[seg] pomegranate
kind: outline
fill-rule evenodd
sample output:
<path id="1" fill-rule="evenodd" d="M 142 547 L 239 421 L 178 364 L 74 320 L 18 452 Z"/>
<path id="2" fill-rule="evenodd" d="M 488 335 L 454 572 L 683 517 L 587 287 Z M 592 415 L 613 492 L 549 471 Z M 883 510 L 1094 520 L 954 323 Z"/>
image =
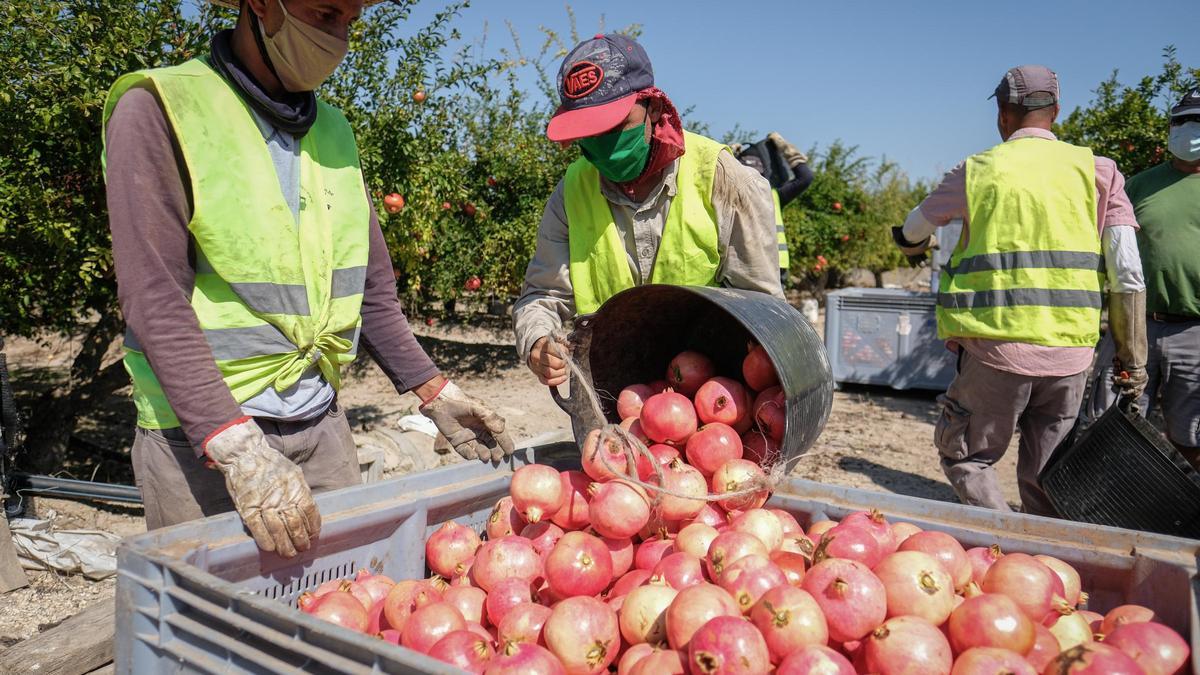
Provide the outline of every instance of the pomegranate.
<path id="1" fill-rule="evenodd" d="M 426 654 L 433 645 L 453 631 L 466 631 L 466 622 L 458 610 L 448 603 L 436 602 L 417 609 L 411 615 L 401 631 L 401 646 Z"/>
<path id="2" fill-rule="evenodd" d="M 700 423 L 706 425 L 713 423 L 720 423 L 727 426 L 729 433 L 740 442 L 738 435 L 731 427 L 747 415 L 751 404 L 750 396 L 744 385 L 730 378 L 722 377 L 714 377 L 706 382 L 699 388 L 694 397 L 696 411 Z"/>
<path id="3" fill-rule="evenodd" d="M 624 596 L 634 589 L 646 583 L 653 575 L 651 570 L 639 569 L 633 569 L 620 577 L 613 584 L 608 593 L 608 597 L 612 598 Z"/>
<path id="4" fill-rule="evenodd" d="M 828 520 L 817 521 L 811 524 L 809 529 L 806 535 L 815 543 L 819 543 L 825 532 L 839 525 L 836 521 Z"/>
<path id="5" fill-rule="evenodd" d="M 779 384 L 779 380 L 772 362 L 764 347 L 760 345 L 753 345 L 744 359 L 742 369 L 743 379 L 750 388 L 760 392 Z"/>
<path id="6" fill-rule="evenodd" d="M 1056 614 L 1046 626 L 1055 637 L 1059 644 L 1060 652 L 1071 648 L 1093 640 L 1093 634 L 1086 618 L 1073 611 L 1069 610 L 1064 614 Z"/>
<path id="7" fill-rule="evenodd" d="M 543 635 L 543 627 L 545 622 L 551 614 L 551 608 L 531 602 L 525 602 L 512 607 L 496 627 L 496 636 L 499 643 L 503 644 L 511 642 L 524 642 L 536 644 L 544 644 Z"/>
<path id="8" fill-rule="evenodd" d="M 651 515 L 650 506 L 643 489 L 625 480 L 615 480 L 604 483 L 593 483 L 589 490 L 590 496 L 591 526 L 599 535 L 618 539 L 631 537 L 639 532 L 649 521 Z"/>
<path id="9" fill-rule="evenodd" d="M 645 433 L 641 425 L 640 420 L 631 418 L 623 421 L 620 424 L 621 428 L 625 429 L 626 431 L 644 445 L 649 446 L 654 444 Z"/>
<path id="10" fill-rule="evenodd" d="M 638 536 L 642 541 L 655 538 L 662 539 L 673 539 L 681 528 L 683 520 L 664 520 L 652 517 L 646 526 L 639 531 Z"/>
<path id="11" fill-rule="evenodd" d="M 950 645 L 945 636 L 935 625 L 924 619 L 916 616 L 894 616 L 870 633 L 864 642 L 864 658 L 868 672 L 884 675 L 895 675 L 903 673 L 919 673 L 923 675 L 950 675 L 953 659 Z"/>
<path id="12" fill-rule="evenodd" d="M 775 671 L 776 675 L 856 675 L 856 671 L 846 657 L 834 650 L 824 645 L 809 645 L 789 654 L 780 664 L 779 668 Z"/>
<path id="13" fill-rule="evenodd" d="M 686 650 L 694 633 L 711 619 L 717 616 L 742 616 L 734 599 L 723 589 L 715 585 L 707 583 L 700 583 L 681 590 L 668 607 L 665 618 L 668 644 L 674 649 Z"/>
<path id="14" fill-rule="evenodd" d="M 981 587 L 987 571 L 995 561 L 1003 557 L 1003 553 L 998 545 L 993 545 L 986 547 L 978 547 L 966 550 L 966 554 L 972 567 L 972 581 Z"/>
<path id="15" fill-rule="evenodd" d="M 348 592 L 358 600 L 362 604 L 364 608 L 369 610 L 374 604 L 374 599 L 366 586 L 357 582 L 347 580 L 343 580 L 341 587 L 338 589 Z"/>
<path id="16" fill-rule="evenodd" d="M 1036 623 L 1034 627 L 1035 633 L 1034 644 L 1025 655 L 1026 660 L 1032 665 L 1037 672 L 1041 673 L 1047 666 L 1060 652 L 1058 641 L 1048 628 Z"/>
<path id="17" fill-rule="evenodd" d="M 487 593 L 485 603 L 486 615 L 491 625 L 498 626 L 511 609 L 519 604 L 531 602 L 533 598 L 533 590 L 529 581 L 521 578 L 502 579 Z"/>
<path id="18" fill-rule="evenodd" d="M 559 472 L 547 465 L 530 464 L 519 468 L 513 474 L 510 487 L 510 493 L 514 506 L 528 523 L 536 523 L 546 514 L 554 515 L 565 503 L 566 495 Z"/>
<path id="19" fill-rule="evenodd" d="M 707 482 L 700 471 L 682 461 L 679 457 L 662 466 L 662 485 L 664 490 L 657 493 L 659 514 L 663 520 L 677 523 L 683 520 L 692 518 L 706 505 L 702 498 L 708 495 Z M 651 476 L 648 482 L 660 485 L 658 476 Z"/>
<path id="20" fill-rule="evenodd" d="M 797 520 L 794 515 L 782 509 L 773 508 L 768 510 L 777 517 L 779 521 L 784 534 L 804 534 L 803 529 Z"/>
<path id="21" fill-rule="evenodd" d="M 584 473 L 596 481 L 602 482 L 626 476 L 628 460 L 623 446 L 611 439 L 600 440 L 600 434 L 598 430 L 594 430 L 586 436 L 581 455 L 581 462 Z M 630 433 L 634 433 L 631 426 Z"/>
<path id="22" fill-rule="evenodd" d="M 390 590 L 395 584 L 393 580 L 384 575 L 376 575 L 365 569 L 360 569 L 356 575 L 355 580 L 367 593 L 371 599 L 371 606 L 385 598 Z"/>
<path id="23" fill-rule="evenodd" d="M 684 351 L 673 358 L 670 362 L 667 369 L 666 378 L 668 385 L 686 397 L 693 397 L 704 383 L 713 378 L 716 372 L 715 366 L 709 357 L 694 351 Z"/>
<path id="24" fill-rule="evenodd" d="M 1147 622 L 1155 620 L 1155 615 L 1153 611 L 1145 607 L 1138 605 L 1129 604 L 1116 607 L 1108 612 L 1101 623 L 1099 632 L 1103 635 L 1108 635 L 1121 625 L 1129 623 Z"/>
<path id="25" fill-rule="evenodd" d="M 489 591 L 501 580 L 511 578 L 520 578 L 529 581 L 542 574 L 542 564 L 541 559 L 529 540 L 519 536 L 512 535 L 484 542 L 478 551 L 471 572 L 474 581 L 482 590 Z"/>
<path id="26" fill-rule="evenodd" d="M 386 602 L 386 596 L 385 599 L 377 602 L 367 611 L 368 623 L 364 632 L 372 635 L 376 635 L 382 631 L 391 627 L 384 614 L 384 610 Z"/>
<path id="27" fill-rule="evenodd" d="M 1103 615 L 1096 612 L 1085 610 L 1077 610 L 1077 612 L 1085 618 L 1088 622 L 1093 634 L 1099 633 L 1103 620 Z"/>
<path id="28" fill-rule="evenodd" d="M 980 587 L 984 593 L 998 593 L 1006 595 L 1015 601 L 1032 621 L 1040 623 L 1051 613 L 1056 592 L 1060 597 L 1062 593 L 1062 582 L 1054 572 L 1028 554 L 1020 553 L 1012 553 L 1003 556 L 989 568 Z"/>
<path id="29" fill-rule="evenodd" d="M 786 426 L 786 401 L 784 392 L 780 389 L 768 398 L 760 395 L 755 404 L 755 420 L 760 430 L 771 440 L 778 444 L 782 442 Z"/>
<path id="30" fill-rule="evenodd" d="M 841 521 L 840 526 L 859 526 L 875 538 L 882 554 L 886 555 L 897 550 L 898 542 L 894 539 L 891 526 L 881 512 L 874 509 L 868 512 L 856 512 L 849 515 Z"/>
<path id="31" fill-rule="evenodd" d="M 1005 648 L 1020 654 L 1026 654 L 1034 644 L 1035 636 L 1034 623 L 1009 596 L 991 593 L 985 594 L 964 600 L 951 614 L 948 621 L 950 641 L 956 653 L 960 653 L 970 648 L 984 646 Z"/>
<path id="32" fill-rule="evenodd" d="M 684 664 L 685 655 L 675 650 L 666 649 L 656 651 L 640 661 L 631 671 L 631 675 L 686 675 L 687 671 Z"/>
<path id="33" fill-rule="evenodd" d="M 646 481 L 658 476 L 661 470 L 654 467 L 663 467 L 681 456 L 679 450 L 671 446 L 663 444 L 652 444 L 646 449 L 653 459 L 653 461 L 643 453 L 636 453 L 635 458 L 637 471 L 639 479 Z"/>
<path id="34" fill-rule="evenodd" d="M 617 539 L 600 537 L 608 549 L 610 554 L 613 568 L 613 578 L 619 578 L 628 572 L 633 567 L 634 553 L 634 545 L 631 539 Z"/>
<path id="35" fill-rule="evenodd" d="M 656 644 L 663 642 L 667 638 L 665 617 L 667 609 L 678 594 L 676 590 L 664 584 L 649 584 L 636 587 L 626 595 L 619 616 L 619 623 L 622 636 L 630 646 L 645 642 Z"/>
<path id="36" fill-rule="evenodd" d="M 660 379 L 658 380 L 654 380 L 648 383 L 651 390 L 652 394 L 657 394 L 668 390 L 670 386 L 666 379 Z"/>
<path id="37" fill-rule="evenodd" d="M 646 384 L 634 384 L 625 388 L 620 392 L 617 402 L 617 413 L 621 420 L 638 418 L 645 401 L 656 393 Z"/>
<path id="38" fill-rule="evenodd" d="M 758 538 L 744 532 L 726 531 L 714 538 L 710 545 L 706 562 L 710 577 L 715 580 L 719 579 L 727 567 L 739 559 L 748 555 L 758 555 L 765 558 L 769 556 L 769 552 L 764 544 Z"/>
<path id="39" fill-rule="evenodd" d="M 653 571 L 652 576 L 660 578 L 673 588 L 681 590 L 693 585 L 704 583 L 703 563 L 699 557 L 686 552 L 676 552 L 663 557 Z"/>
<path id="40" fill-rule="evenodd" d="M 712 526 L 702 523 L 693 522 L 682 528 L 677 535 L 674 541 L 674 546 L 678 551 L 688 553 L 702 559 L 706 557 L 711 543 L 718 535 L 717 530 Z"/>
<path id="41" fill-rule="evenodd" d="M 920 531 L 906 538 L 897 549 L 901 551 L 920 551 L 933 556 L 947 573 L 951 575 L 954 589 L 961 589 L 972 580 L 972 567 L 964 549 L 958 541 L 946 533 L 935 531 Z"/>
<path id="42" fill-rule="evenodd" d="M 319 597 L 311 594 L 302 594 L 298 601 L 298 605 L 301 610 L 315 617 L 344 627 L 357 632 L 365 632 L 369 624 L 368 610 L 364 607 L 360 601 L 347 591 L 329 591 Z"/>
<path id="43" fill-rule="evenodd" d="M 545 568 L 545 578 L 552 592 L 562 598 L 578 595 L 593 596 L 604 590 L 613 580 L 612 558 L 607 545 L 600 538 L 581 532 L 567 532 L 559 541 L 546 559 Z"/>
<path id="44" fill-rule="evenodd" d="M 448 589 L 443 593 L 442 600 L 454 606 L 462 615 L 466 621 L 482 623 L 485 609 L 485 604 L 488 594 L 481 589 L 468 586 L 456 586 Z"/>
<path id="45" fill-rule="evenodd" d="M 787 552 L 799 554 L 811 561 L 815 555 L 816 549 L 816 544 L 806 535 L 801 532 L 798 532 L 785 535 L 779 550 L 782 552 Z"/>
<path id="46" fill-rule="evenodd" d="M 665 538 L 654 538 L 640 542 L 635 551 L 634 564 L 635 568 L 651 571 L 657 566 L 659 562 L 673 547 L 675 541 Z"/>
<path id="47" fill-rule="evenodd" d="M 663 393 L 655 395 L 646 401 L 640 419 L 642 428 L 649 438 L 658 443 L 667 443 L 682 446 L 697 429 L 697 419 L 693 405 L 686 395 L 669 390 Z"/>
<path id="48" fill-rule="evenodd" d="M 763 637 L 754 626 L 740 617 L 718 616 L 709 620 L 694 633 L 688 647 L 688 667 L 692 673 L 718 673 L 725 674 L 744 673 L 748 675 L 769 672 L 770 660 L 768 649 Z"/>
<path id="49" fill-rule="evenodd" d="M 1145 671 L 1146 675 L 1171 675 L 1184 671 L 1190 652 L 1188 644 L 1181 636 L 1171 629 L 1158 623 L 1150 622 L 1137 622 L 1120 625 L 1104 638 L 1104 644 L 1117 648 L 1134 660 Z"/>
<path id="50" fill-rule="evenodd" d="M 742 440 L 735 430 L 726 424 L 718 422 L 708 422 L 688 439 L 685 452 L 688 462 L 708 478 L 723 464 L 730 459 L 740 459 L 743 455 L 743 447 Z"/>
<path id="51" fill-rule="evenodd" d="M 1054 658 L 1044 671 L 1056 675 L 1145 675 L 1145 671 L 1130 657 L 1115 647 L 1100 642 L 1089 642 L 1064 651 Z"/>
<path id="52" fill-rule="evenodd" d="M 548 520 L 526 525 L 521 531 L 520 536 L 529 540 L 534 549 L 543 561 L 557 542 L 564 534 L 563 529 Z"/>
<path id="53" fill-rule="evenodd" d="M 1064 588 L 1063 597 L 1069 607 L 1074 607 L 1080 602 L 1081 592 L 1081 580 L 1078 572 L 1069 564 L 1057 558 L 1045 555 L 1035 555 L 1034 558 L 1052 570 L 1060 579 Z"/>
<path id="54" fill-rule="evenodd" d="M 803 578 L 808 566 L 808 558 L 798 553 L 780 550 L 771 553 L 770 559 L 784 574 L 788 584 L 794 586 L 799 586 Z"/>
<path id="55" fill-rule="evenodd" d="M 701 509 L 691 520 L 691 522 L 698 523 L 702 523 L 718 529 L 728 524 L 728 519 L 726 511 L 716 503 L 712 502 L 706 502 Z"/>
<path id="56" fill-rule="evenodd" d="M 481 623 L 468 620 L 467 623 L 467 630 L 475 634 L 491 643 L 495 643 L 495 638 L 494 629 L 490 630 L 484 627 Z"/>
<path id="57" fill-rule="evenodd" d="M 412 612 L 427 605 L 442 601 L 442 594 L 430 584 L 424 580 L 402 580 L 394 585 L 384 600 L 383 612 L 387 625 L 394 629 L 402 630 Z"/>
<path id="58" fill-rule="evenodd" d="M 447 578 L 462 576 L 466 572 L 465 563 L 473 557 L 481 544 L 480 536 L 470 528 L 461 525 L 451 520 L 446 522 L 428 538 L 425 545 L 426 563 L 434 573 Z"/>
<path id="59" fill-rule="evenodd" d="M 884 556 L 875 537 L 863 528 L 852 524 L 843 523 L 831 529 L 823 535 L 814 552 L 813 561 L 818 562 L 831 558 L 855 560 L 872 569 Z"/>
<path id="60" fill-rule="evenodd" d="M 484 675 L 527 675 L 534 673 L 541 675 L 565 675 L 566 671 L 557 657 L 547 649 L 536 644 L 511 642 L 503 645 L 484 671 Z"/>
<path id="61" fill-rule="evenodd" d="M 386 629 L 379 632 L 377 637 L 393 645 L 399 645 L 401 636 L 400 631 L 393 629 Z"/>
<path id="62" fill-rule="evenodd" d="M 742 458 L 753 462 L 761 466 L 771 464 L 780 456 L 781 446 L 765 434 L 758 431 L 752 430 L 743 433 L 741 437 L 743 450 Z"/>
<path id="63" fill-rule="evenodd" d="M 432 645 L 428 652 L 430 657 L 457 667 L 471 673 L 483 673 L 487 665 L 495 655 L 495 651 L 490 642 L 468 630 L 460 630 L 449 633 Z"/>
<path id="64" fill-rule="evenodd" d="M 955 660 L 951 675 L 1040 675 L 1038 671 L 1022 656 L 1009 650 L 995 647 L 975 647 L 965 651 Z"/>
<path id="65" fill-rule="evenodd" d="M 785 585 L 769 589 L 752 608 L 749 618 L 762 634 L 767 645 L 772 663 L 778 664 L 789 654 L 807 645 L 825 645 L 828 640 L 828 627 L 820 607 L 807 591 Z"/>
<path id="66" fill-rule="evenodd" d="M 831 639 L 838 642 L 860 640 L 886 619 L 886 592 L 881 581 L 864 565 L 856 561 L 840 559 L 828 559 L 814 565 L 806 574 L 801 583 L 801 588 L 811 594 L 825 614 Z"/>
<path id="67" fill-rule="evenodd" d="M 892 535 L 892 539 L 896 542 L 898 546 L 908 538 L 915 534 L 922 532 L 923 530 L 914 524 L 906 522 L 899 522 L 891 524 Z"/>
<path id="68" fill-rule="evenodd" d="M 908 615 L 918 616 L 937 626 L 946 621 L 955 605 L 955 594 L 951 577 L 931 555 L 918 551 L 898 551 L 885 557 L 873 570 L 885 587 L 889 617 Z"/>
<path id="69" fill-rule="evenodd" d="M 718 580 L 718 584 L 734 597 L 741 612 L 747 615 L 764 593 L 771 589 L 788 585 L 787 576 L 767 557 L 753 554 L 742 557 L 727 565 Z"/>
<path id="70" fill-rule="evenodd" d="M 658 648 L 647 643 L 641 643 L 633 646 L 625 650 L 619 658 L 617 670 L 617 675 L 630 675 L 634 667 L 643 659 L 657 652 Z"/>
<path id="71" fill-rule="evenodd" d="M 590 476 L 580 471 L 563 471 L 560 475 L 564 497 L 563 506 L 551 516 L 551 521 L 563 530 L 577 530 L 586 528 L 590 523 L 588 493 L 588 489 L 592 481 Z"/>
<path id="72" fill-rule="evenodd" d="M 756 491 L 720 500 L 719 504 L 727 510 L 747 510 L 761 507 L 767 501 L 768 495 L 766 476 L 761 467 L 745 459 L 731 459 L 719 467 L 713 474 L 711 480 L 712 492 L 717 495 L 755 489 Z"/>
<path id="73" fill-rule="evenodd" d="M 783 541 L 783 529 L 778 517 L 773 513 L 765 509 L 758 508 L 746 510 L 741 513 L 730 522 L 730 530 L 739 531 L 758 537 L 771 552 L 780 549 Z"/>
<path id="74" fill-rule="evenodd" d="M 617 615 L 608 605 L 594 598 L 579 596 L 565 599 L 554 606 L 552 613 L 545 623 L 543 632 L 547 648 L 558 657 L 569 674 L 590 674 L 604 672 L 617 657 L 621 644 Z"/>
<path id="75" fill-rule="evenodd" d="M 488 519 L 485 530 L 488 539 L 494 540 L 519 533 L 526 523 L 524 519 L 513 506 L 511 497 L 505 496 L 498 501 Z"/>

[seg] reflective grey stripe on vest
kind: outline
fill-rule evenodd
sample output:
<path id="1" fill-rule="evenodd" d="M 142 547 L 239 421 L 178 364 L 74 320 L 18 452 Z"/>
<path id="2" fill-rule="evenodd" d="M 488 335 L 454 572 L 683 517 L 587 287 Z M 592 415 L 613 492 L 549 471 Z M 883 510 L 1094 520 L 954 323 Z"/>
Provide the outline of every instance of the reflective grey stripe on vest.
<path id="1" fill-rule="evenodd" d="M 269 325 L 252 327 L 215 329 L 208 329 L 201 331 L 209 345 L 215 360 L 222 361 L 232 360 L 292 352 L 297 348 L 276 327 Z M 356 355 L 360 334 L 360 328 L 357 327 L 337 333 L 337 336 L 349 340 L 352 344 L 349 355 Z M 132 331 L 127 328 L 124 337 L 124 347 L 133 351 L 144 352 L 143 348 Z"/>
<path id="2" fill-rule="evenodd" d="M 1103 260 L 1101 254 L 1073 251 L 1018 251 L 1010 252 L 981 254 L 962 259 L 955 265 L 946 268 L 945 272 L 951 276 L 976 272 L 1024 269 L 1078 269 L 1103 272 Z"/>
<path id="3" fill-rule="evenodd" d="M 783 244 L 778 244 L 778 250 L 781 251 L 787 251 L 788 247 L 786 243 L 781 243 Z"/>
<path id="4" fill-rule="evenodd" d="M 777 233 L 781 234 L 785 233 L 785 229 L 784 225 L 780 224 L 777 224 Z"/>
<path id="5" fill-rule="evenodd" d="M 364 293 L 367 266 L 359 266 L 350 268 L 334 269 L 332 277 L 331 298 L 339 298 Z"/>
<path id="6" fill-rule="evenodd" d="M 258 313 L 303 316 L 310 315 L 306 286 L 299 284 L 276 284 L 268 282 L 241 282 L 228 284 L 249 309 Z"/>
<path id="7" fill-rule="evenodd" d="M 1102 305 L 1102 294 L 1096 291 L 1055 289 L 1022 288 L 985 291 L 949 293 L 938 293 L 938 302 L 941 307 L 948 309 L 974 309 L 994 307 L 1027 306 L 1072 307 L 1077 308 L 1100 309 Z"/>

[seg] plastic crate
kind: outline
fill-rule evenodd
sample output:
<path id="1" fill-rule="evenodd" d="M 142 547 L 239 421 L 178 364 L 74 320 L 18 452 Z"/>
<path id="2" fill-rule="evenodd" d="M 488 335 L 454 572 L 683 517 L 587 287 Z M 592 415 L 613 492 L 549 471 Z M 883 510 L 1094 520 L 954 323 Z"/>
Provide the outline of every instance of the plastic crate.
<path id="1" fill-rule="evenodd" d="M 1038 478 L 1059 515 L 1072 520 L 1200 539 L 1200 476 L 1174 447 L 1169 444 L 1155 428 L 1140 415 L 1112 406 L 1076 440 L 1072 437 L 1059 446 Z"/>
<path id="2" fill-rule="evenodd" d="M 890 289 L 870 289 L 852 288 L 831 292 L 826 297 L 825 342 L 835 382 L 881 385 L 899 389 L 915 388 L 944 391 L 955 377 L 955 357 L 937 336 L 934 296 L 929 293 Z"/>
<path id="3" fill-rule="evenodd" d="M 441 523 L 451 519 L 480 530 L 494 502 L 507 492 L 512 472 L 477 463 L 467 463 L 317 496 L 325 521 L 316 549 L 288 561 L 258 551 L 233 513 L 188 523 L 127 539 L 120 548 L 116 603 L 116 670 L 120 673 L 199 672 L 267 673 L 287 671 L 373 673 L 419 672 L 448 673 L 455 670 L 427 657 L 318 620 L 289 607 L 302 591 L 365 566 L 398 579 L 423 576 L 423 540 Z M 770 504 L 796 513 L 802 525 L 876 506 L 895 521 L 910 521 L 924 529 L 946 531 L 967 546 L 998 544 L 1005 550 L 1052 554 L 1077 566 L 1090 596 L 1090 606 L 1100 611 L 1131 601 L 1152 607 L 1163 622 L 1192 637 L 1193 654 L 1197 651 L 1196 558 L 1200 542 L 827 485 L 794 478 L 778 489 Z M 578 464 L 573 442 L 540 445 L 518 454 L 514 466 L 535 460 L 561 467 Z"/>

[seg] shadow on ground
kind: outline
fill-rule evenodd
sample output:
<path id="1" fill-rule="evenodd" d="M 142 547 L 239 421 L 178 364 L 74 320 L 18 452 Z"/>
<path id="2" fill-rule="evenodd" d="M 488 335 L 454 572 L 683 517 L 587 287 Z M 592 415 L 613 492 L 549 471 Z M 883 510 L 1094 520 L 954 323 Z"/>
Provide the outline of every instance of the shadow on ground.
<path id="1" fill-rule="evenodd" d="M 486 375 L 494 375 L 520 365 L 515 348 L 510 344 L 478 343 L 465 343 L 425 336 L 417 336 L 418 341 L 430 357 L 448 378 L 468 374 L 475 376 Z"/>
<path id="2" fill-rule="evenodd" d="M 877 486 L 894 493 L 949 502 L 957 502 L 957 498 L 952 488 L 946 483 L 915 474 L 902 471 L 865 459 L 854 457 L 841 457 L 838 461 L 839 468 L 846 472 L 859 474 L 867 477 Z"/>

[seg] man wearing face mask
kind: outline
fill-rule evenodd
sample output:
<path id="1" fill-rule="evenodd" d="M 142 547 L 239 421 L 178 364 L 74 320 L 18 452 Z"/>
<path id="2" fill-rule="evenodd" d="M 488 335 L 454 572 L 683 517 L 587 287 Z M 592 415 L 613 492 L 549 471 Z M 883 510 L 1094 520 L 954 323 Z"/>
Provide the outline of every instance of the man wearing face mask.
<path id="1" fill-rule="evenodd" d="M 348 28 L 363 10 L 364 0 L 241 0 L 213 0 L 240 11 L 236 27 L 213 36 L 210 54 L 176 66 L 129 73 L 114 83 L 104 111 L 107 194 L 119 297 L 126 323 L 125 364 L 131 376 L 138 421 L 131 455 L 149 529 L 236 509 L 260 548 L 287 557 L 308 549 L 322 523 L 311 494 L 361 482 L 352 434 L 336 396 L 343 368 L 363 346 L 401 392 L 412 391 L 423 401 L 421 409 L 464 457 L 494 461 L 513 452 L 502 418 L 443 378 L 415 340 L 397 300 L 390 258 L 363 180 L 352 130 L 340 112 L 319 100 L 312 92 L 335 71 L 346 53 Z"/>
<path id="2" fill-rule="evenodd" d="M 523 292 L 513 310 L 518 352 L 542 383 L 555 387 L 566 380 L 566 368 L 549 336 L 575 315 L 595 312 L 609 297 L 632 286 L 650 283 L 731 287 L 769 293 L 781 298 L 773 201 L 769 184 L 754 170 L 740 164 L 723 144 L 683 130 L 677 111 L 665 94 L 654 86 L 652 67 L 642 46 L 626 36 L 611 33 L 586 40 L 569 52 L 558 73 L 561 105 L 546 129 L 550 141 L 577 144 L 582 156 L 572 164 L 549 199 L 538 232 L 537 250 L 527 269 Z"/>
<path id="3" fill-rule="evenodd" d="M 1168 142 L 1169 160 L 1131 177 L 1126 188 L 1141 227 L 1136 236 L 1147 283 L 1146 321 L 1148 383 L 1139 403 L 1142 412 L 1161 406 L 1167 437 L 1194 466 L 1200 467 L 1200 88 L 1188 93 L 1170 112 Z M 1116 343 L 1107 337 L 1101 346 L 1096 379 L 1093 385 L 1092 416 L 1100 416 L 1116 399 L 1119 391 L 1109 386 Z"/>
<path id="4" fill-rule="evenodd" d="M 934 432 L 943 470 L 962 503 L 1005 510 L 1009 508 L 992 466 L 1004 455 L 1016 428 L 1020 429 L 1017 475 L 1023 511 L 1040 515 L 1055 514 L 1036 477 L 1076 419 L 1099 334 L 1104 284 L 1108 285 L 1109 323 L 1120 365 L 1115 382 L 1121 390 L 1136 397 L 1146 383 L 1145 288 L 1137 252 L 1136 221 L 1124 189 L 1124 180 L 1112 159 L 1096 156 L 1088 149 L 1058 141 L 1050 130 L 1060 108 L 1057 74 L 1041 65 L 1011 68 L 993 92 L 998 104 L 997 127 L 1004 142 L 956 166 L 892 234 L 900 250 L 914 260 L 925 256 L 936 228 L 962 218 L 963 230 L 950 262 L 941 272 L 937 311 L 939 335 L 958 355 L 958 374 L 941 400 L 943 410 Z"/>

